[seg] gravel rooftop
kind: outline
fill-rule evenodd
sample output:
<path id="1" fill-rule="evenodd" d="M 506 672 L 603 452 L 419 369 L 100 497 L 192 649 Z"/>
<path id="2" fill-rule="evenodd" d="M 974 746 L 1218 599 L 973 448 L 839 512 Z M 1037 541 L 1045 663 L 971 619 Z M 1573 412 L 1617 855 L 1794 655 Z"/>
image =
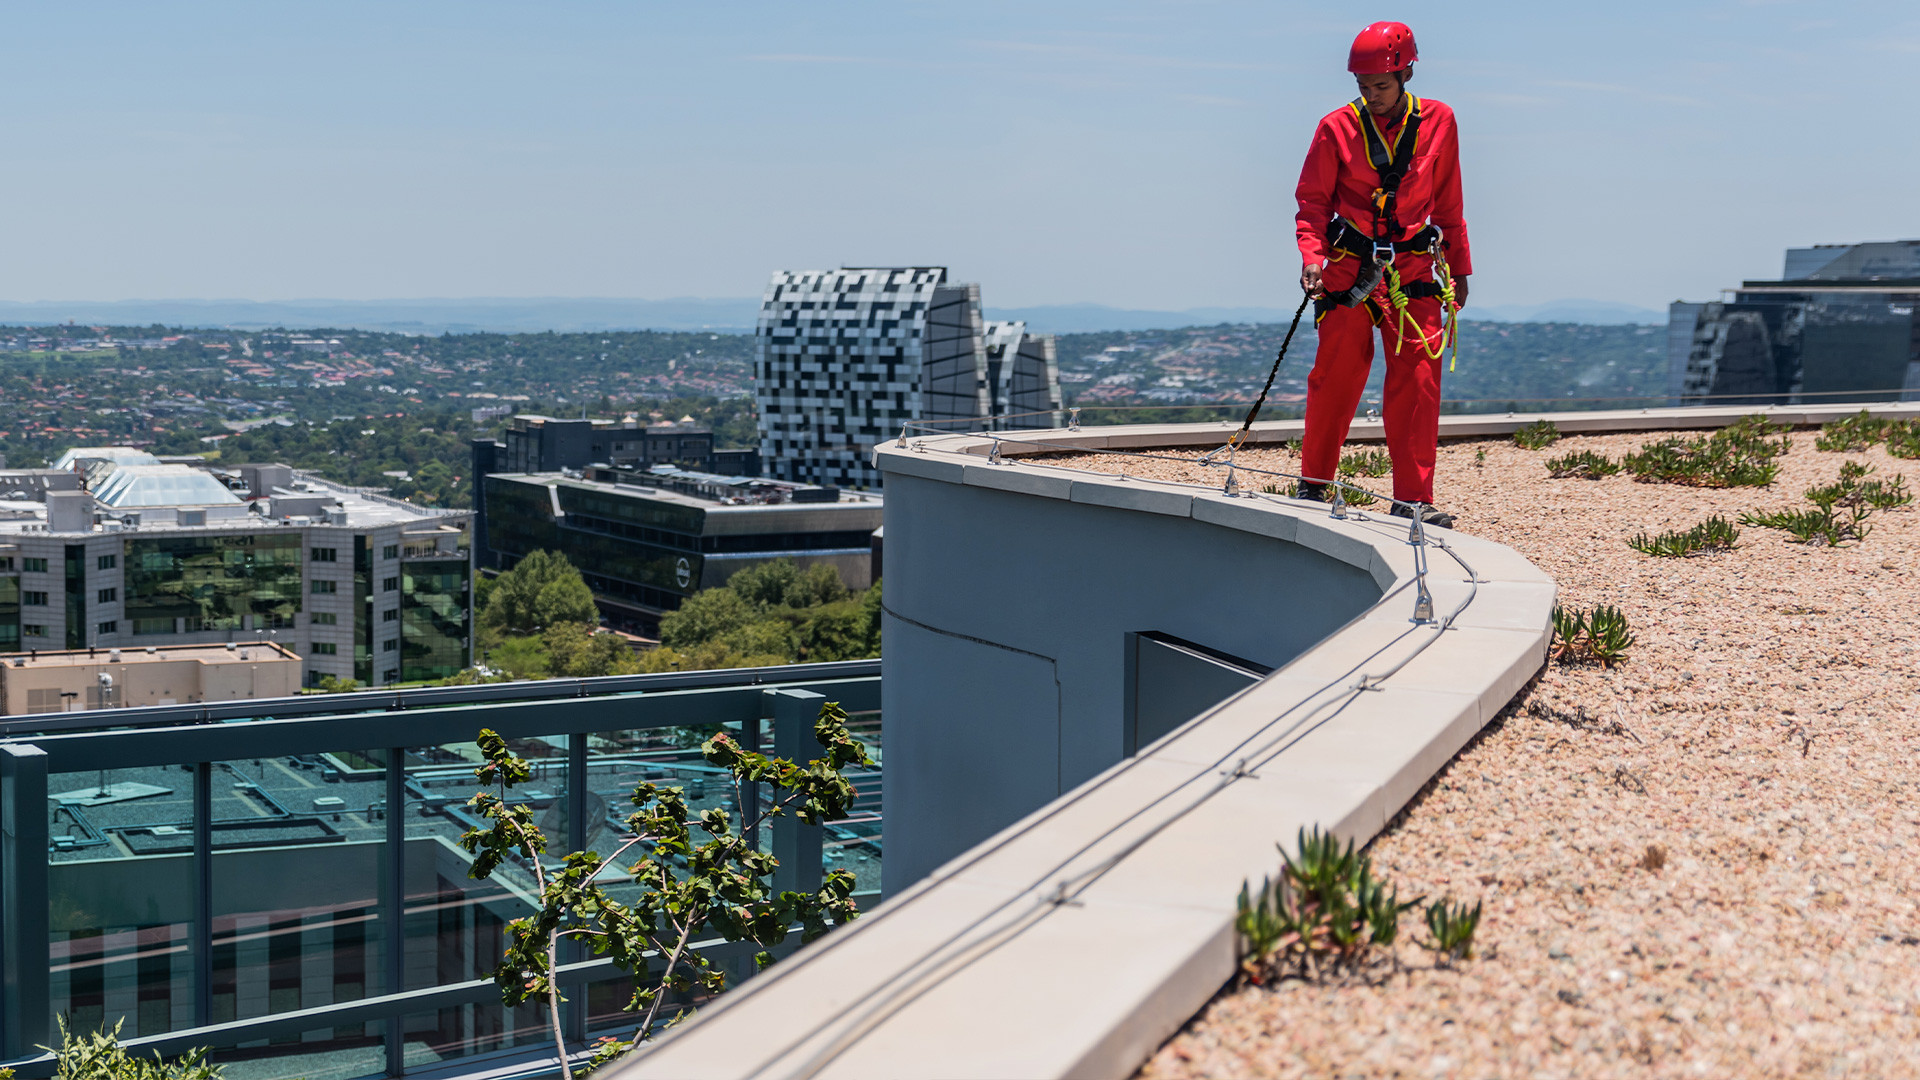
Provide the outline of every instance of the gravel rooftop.
<path id="1" fill-rule="evenodd" d="M 1444 444 L 1439 456 L 1439 503 L 1460 515 L 1459 530 L 1511 545 L 1554 577 L 1567 606 L 1618 605 L 1630 619 L 1639 643 L 1617 669 L 1553 664 L 1428 786 L 1371 848 L 1377 872 L 1410 894 L 1485 902 L 1476 958 L 1448 971 L 1413 944 L 1425 931 L 1411 912 L 1402 925 L 1401 973 L 1334 981 L 1225 988 L 1142 1068 L 1142 1077 L 1445 1076 L 1504 1077 L 1920 1075 L 1920 819 L 1916 663 L 1920 512 L 1878 511 L 1862 544 L 1810 548 L 1777 531 L 1744 526 L 1734 552 L 1680 559 L 1651 558 L 1627 548 L 1634 533 L 1687 528 L 1714 513 L 1807 505 L 1800 493 L 1837 478 L 1842 460 L 1861 460 L 1920 486 L 1920 463 L 1869 453 L 1820 453 L 1801 430 L 1772 488 L 1712 490 L 1636 482 L 1624 474 L 1598 481 L 1547 478 L 1544 460 L 1577 449 L 1619 457 L 1657 434 L 1568 437 L 1539 452 L 1495 439 Z M 1142 477 L 1218 483 L 1218 474 L 1179 464 L 1086 454 L 1052 461 Z M 1241 463 L 1294 472 L 1298 460 L 1279 448 L 1241 454 Z"/>

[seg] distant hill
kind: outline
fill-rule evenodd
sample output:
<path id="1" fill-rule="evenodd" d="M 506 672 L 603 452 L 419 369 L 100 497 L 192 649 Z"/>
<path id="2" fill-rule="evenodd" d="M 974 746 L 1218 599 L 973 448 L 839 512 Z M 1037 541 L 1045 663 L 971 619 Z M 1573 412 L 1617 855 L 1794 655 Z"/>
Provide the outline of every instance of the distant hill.
<path id="1" fill-rule="evenodd" d="M 588 332 L 622 330 L 752 332 L 760 305 L 757 298 L 685 298 L 661 300 L 602 298 L 479 298 L 475 299 L 313 300 L 261 301 L 237 300 L 0 301 L 0 325 L 48 325 L 68 322 L 125 326 L 151 325 L 244 329 L 314 327 L 420 334 L 463 333 Z M 1292 319 L 1291 307 L 1204 307 L 1181 310 L 1125 309 L 1090 303 L 1012 308 L 988 307 L 988 319 L 1026 321 L 1036 333 L 1074 333 L 1166 329 L 1234 323 L 1283 323 Z M 1568 299 L 1541 304 L 1468 307 L 1462 317 L 1479 321 L 1576 323 L 1594 325 L 1665 324 L 1666 312 L 1607 301 Z"/>
<path id="2" fill-rule="evenodd" d="M 1593 325 L 1666 325 L 1669 314 L 1663 310 L 1644 308 L 1616 302 L 1581 299 L 1562 299 L 1534 305 L 1495 305 L 1488 307 L 1471 306 L 1461 312 L 1463 320 L 1473 320 L 1512 323 L 1567 323 Z"/>

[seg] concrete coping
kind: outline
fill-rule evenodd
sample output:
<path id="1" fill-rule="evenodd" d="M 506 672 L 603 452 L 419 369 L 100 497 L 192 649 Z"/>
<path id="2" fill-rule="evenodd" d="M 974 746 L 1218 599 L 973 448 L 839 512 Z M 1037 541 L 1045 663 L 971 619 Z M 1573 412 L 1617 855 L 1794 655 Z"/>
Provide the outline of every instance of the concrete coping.
<path id="1" fill-rule="evenodd" d="M 1562 434 L 1608 434 L 1643 431 L 1720 429 L 1748 415 L 1765 414 L 1771 421 L 1800 427 L 1824 424 L 1865 411 L 1884 419 L 1920 419 L 1920 401 L 1910 402 L 1804 404 L 1765 406 L 1714 405 L 1568 412 L 1494 413 L 1441 416 L 1439 433 L 1442 440 L 1504 436 L 1537 421 L 1551 421 Z M 985 436 L 975 433 L 909 432 L 906 446 L 990 456 L 997 442 L 1001 457 L 1099 450 L 1208 449 L 1219 447 L 1240 427 L 1240 419 L 1205 423 L 1087 426 L 1077 429 L 1018 429 Z M 1302 436 L 1303 420 L 1258 421 L 1249 432 L 1244 445 L 1277 445 Z M 1385 440 L 1382 421 L 1361 419 L 1353 422 L 1347 440 L 1361 442 Z M 895 439 L 875 449 L 899 448 Z"/>
<path id="2" fill-rule="evenodd" d="M 620 1077 L 1125 1077 L 1200 1008 L 1236 971 L 1235 906 L 1241 884 L 1273 875 L 1300 830 L 1318 825 L 1361 843 L 1369 841 L 1544 666 L 1555 590 L 1550 578 L 1505 546 L 1447 530 L 1429 529 L 1427 584 L 1437 621 L 1416 623 L 1416 553 L 1406 520 L 1356 508 L 1334 520 L 1325 505 L 1142 480 L 1018 459 L 1003 442 L 1000 460 L 989 464 L 994 439 L 944 435 L 876 447 L 875 462 L 888 473 L 1181 518 L 1306 546 L 1368 571 L 1383 595 L 1371 609 L 1287 665 L 946 864 L 928 877 L 730 993 L 616 1068 Z M 1010 434 L 1085 449 L 1218 445 L 1225 438 L 1214 424 Z"/>

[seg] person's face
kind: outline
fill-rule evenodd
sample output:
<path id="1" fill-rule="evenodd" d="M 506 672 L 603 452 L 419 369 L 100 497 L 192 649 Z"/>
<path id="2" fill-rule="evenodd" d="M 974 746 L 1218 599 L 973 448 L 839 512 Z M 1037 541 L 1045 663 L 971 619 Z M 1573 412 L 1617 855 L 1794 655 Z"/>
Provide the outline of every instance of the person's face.
<path id="1" fill-rule="evenodd" d="M 1402 93 L 1400 77 L 1393 73 L 1356 74 L 1355 78 L 1361 95 L 1369 111 L 1376 116 L 1385 116 L 1400 106 Z"/>

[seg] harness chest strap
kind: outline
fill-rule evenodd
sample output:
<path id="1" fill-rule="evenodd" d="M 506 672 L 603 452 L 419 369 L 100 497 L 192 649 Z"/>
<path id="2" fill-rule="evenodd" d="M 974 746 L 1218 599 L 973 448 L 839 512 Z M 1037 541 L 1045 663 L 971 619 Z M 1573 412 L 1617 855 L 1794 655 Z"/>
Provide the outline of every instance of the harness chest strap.
<path id="1" fill-rule="evenodd" d="M 1396 215 L 1397 191 L 1417 154 L 1418 135 L 1422 120 L 1419 98 L 1411 93 L 1402 93 L 1405 100 L 1404 120 L 1390 143 L 1386 140 L 1362 98 L 1357 98 L 1349 104 L 1360 124 L 1367 148 L 1369 163 L 1379 176 L 1380 184 L 1373 196 L 1375 223 L 1373 238 L 1376 244 L 1396 239 L 1400 230 Z"/>

